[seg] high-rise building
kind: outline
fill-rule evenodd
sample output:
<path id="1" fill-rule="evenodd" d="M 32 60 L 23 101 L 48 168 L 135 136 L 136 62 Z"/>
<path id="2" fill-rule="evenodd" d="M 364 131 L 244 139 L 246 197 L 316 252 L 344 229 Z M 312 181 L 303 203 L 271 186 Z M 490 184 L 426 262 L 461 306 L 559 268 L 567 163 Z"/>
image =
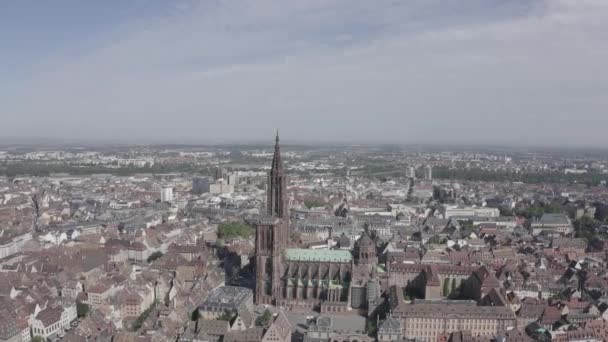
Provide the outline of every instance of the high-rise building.
<path id="1" fill-rule="evenodd" d="M 429 180 L 432 180 L 432 166 L 430 165 L 428 165 L 425 170 L 425 178 Z"/>
<path id="2" fill-rule="evenodd" d="M 173 200 L 173 188 L 168 186 L 166 186 L 161 189 L 161 202 L 172 202 Z"/>

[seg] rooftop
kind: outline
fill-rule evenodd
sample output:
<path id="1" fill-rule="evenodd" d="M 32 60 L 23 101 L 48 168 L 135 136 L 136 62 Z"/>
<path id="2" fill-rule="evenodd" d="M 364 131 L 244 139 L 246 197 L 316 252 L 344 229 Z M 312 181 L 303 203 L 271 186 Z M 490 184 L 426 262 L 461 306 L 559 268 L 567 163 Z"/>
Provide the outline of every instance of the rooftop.
<path id="1" fill-rule="evenodd" d="M 36 317 L 36 319 L 40 320 L 44 325 L 46 327 L 50 326 L 50 325 L 60 321 L 63 310 L 64 309 L 58 308 L 48 308 L 38 313 Z"/>
<path id="2" fill-rule="evenodd" d="M 8 340 L 15 336 L 21 332 L 18 327 L 16 321 L 9 317 L 8 313 L 4 314 L 4 313 L 0 311 L 0 340 Z"/>
<path id="3" fill-rule="evenodd" d="M 292 261 L 308 261 L 331 262 L 352 262 L 352 255 L 350 251 L 344 250 L 320 250 L 304 249 L 290 248 L 285 250 L 285 255 L 287 260 Z"/>
<path id="4" fill-rule="evenodd" d="M 539 222 L 545 224 L 568 224 L 570 223 L 567 216 L 565 214 L 559 213 L 544 213 L 540 219 Z"/>
<path id="5" fill-rule="evenodd" d="M 242 287 L 230 286 L 224 286 L 215 289 L 211 292 L 201 306 L 202 308 L 209 307 L 222 307 L 228 309 L 236 309 L 245 301 L 249 298 L 253 298 L 253 293 L 250 289 Z"/>
<path id="6" fill-rule="evenodd" d="M 493 306 L 477 306 L 474 302 L 468 301 L 430 301 L 415 301 L 414 304 L 401 304 L 394 310 L 394 314 L 398 317 L 407 318 L 422 317 L 443 318 L 451 317 L 472 318 L 503 319 L 515 319 L 515 315 L 509 307 Z"/>

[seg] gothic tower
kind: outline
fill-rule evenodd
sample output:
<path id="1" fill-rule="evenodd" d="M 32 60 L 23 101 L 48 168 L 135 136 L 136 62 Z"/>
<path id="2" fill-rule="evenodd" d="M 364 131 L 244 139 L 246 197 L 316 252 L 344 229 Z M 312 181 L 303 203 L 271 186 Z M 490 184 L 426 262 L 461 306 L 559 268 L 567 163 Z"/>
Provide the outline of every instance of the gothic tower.
<path id="1" fill-rule="evenodd" d="M 376 253 L 376 245 L 369 235 L 367 229 L 355 244 L 354 252 L 355 254 L 355 279 L 365 281 L 376 278 L 376 268 L 378 263 L 378 259 Z"/>
<path id="2" fill-rule="evenodd" d="M 281 159 L 278 133 L 277 132 L 274 154 L 271 168 L 268 179 L 266 214 L 256 225 L 256 279 L 255 300 L 257 304 L 276 304 L 282 297 L 281 275 L 283 274 L 282 255 L 287 246 L 289 217 L 287 205 L 286 180 Z"/>
<path id="3" fill-rule="evenodd" d="M 279 136 L 277 132 L 272 164 L 268 179 L 267 201 L 266 205 L 267 215 L 284 219 L 288 219 L 288 214 L 287 205 L 288 201 L 286 187 L 286 180 L 284 176 L 283 166 L 281 160 L 279 140 Z"/>

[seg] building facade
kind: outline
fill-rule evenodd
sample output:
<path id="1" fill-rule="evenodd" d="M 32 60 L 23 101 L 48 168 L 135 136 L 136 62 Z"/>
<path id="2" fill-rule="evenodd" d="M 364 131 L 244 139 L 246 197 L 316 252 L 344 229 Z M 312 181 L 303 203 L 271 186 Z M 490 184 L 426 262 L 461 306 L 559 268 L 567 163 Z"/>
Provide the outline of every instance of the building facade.
<path id="1" fill-rule="evenodd" d="M 63 313 L 63 309 L 59 308 L 48 308 L 36 314 L 38 315 L 33 319 L 32 327 L 32 331 L 34 336 L 40 336 L 46 339 L 52 336 L 55 336 L 61 332 L 62 332 L 64 328 L 62 319 L 64 314 Z"/>
<path id="2" fill-rule="evenodd" d="M 392 309 L 393 316 L 401 321 L 405 339 L 416 339 L 422 341 L 436 341 L 440 335 L 460 331 L 470 331 L 473 336 L 494 336 L 512 329 L 516 327 L 516 316 L 508 306 L 478 306 L 475 302 L 455 301 L 422 301 L 418 303 L 398 305 Z"/>

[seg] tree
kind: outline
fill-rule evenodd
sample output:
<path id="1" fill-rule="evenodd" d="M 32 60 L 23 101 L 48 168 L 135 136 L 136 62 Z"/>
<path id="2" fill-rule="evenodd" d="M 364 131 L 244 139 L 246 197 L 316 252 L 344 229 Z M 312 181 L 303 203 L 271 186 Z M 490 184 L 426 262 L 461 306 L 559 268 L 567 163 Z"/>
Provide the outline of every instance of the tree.
<path id="1" fill-rule="evenodd" d="M 322 201 L 317 199 L 307 199 L 304 201 L 304 205 L 309 209 L 319 207 L 323 207 L 327 204 Z"/>
<path id="2" fill-rule="evenodd" d="M 200 315 L 199 311 L 200 310 L 196 309 L 192 312 L 191 316 L 191 320 L 193 321 L 197 321 L 199 319 Z"/>
<path id="3" fill-rule="evenodd" d="M 255 323 L 256 326 L 261 327 L 266 327 L 270 322 L 272 318 L 272 314 L 267 308 L 262 315 L 257 317 Z"/>
<path id="4" fill-rule="evenodd" d="M 369 320 L 367 321 L 366 330 L 369 336 L 370 335 L 375 335 L 377 330 L 377 326 L 376 321 L 372 320 Z"/>
<path id="5" fill-rule="evenodd" d="M 89 313 L 90 309 L 89 305 L 79 302 L 77 302 L 77 316 L 80 318 L 87 317 L 85 316 Z"/>
<path id="6" fill-rule="evenodd" d="M 240 237 L 241 238 L 248 239 L 253 233 L 253 229 L 248 225 L 242 222 L 223 222 L 218 227 L 218 237 L 222 238 L 229 239 Z"/>
<path id="7" fill-rule="evenodd" d="M 433 199 L 437 201 L 442 204 L 446 202 L 446 198 L 447 200 L 449 198 L 449 194 L 442 188 L 438 186 L 434 186 L 433 189 Z"/>
<path id="8" fill-rule="evenodd" d="M 446 238 L 442 238 L 442 237 L 438 235 L 435 235 L 428 240 L 428 244 L 442 244 L 446 242 L 447 240 Z"/>
<path id="9" fill-rule="evenodd" d="M 608 205 L 601 203 L 596 205 L 596 210 L 595 215 L 595 219 L 601 222 L 607 222 L 608 218 Z"/>
<path id="10" fill-rule="evenodd" d="M 576 237 L 587 239 L 587 241 L 590 241 L 598 235 L 598 229 L 601 225 L 601 222 L 587 216 L 584 216 L 579 219 L 574 221 L 573 225 L 575 229 Z"/>
<path id="11" fill-rule="evenodd" d="M 449 299 L 453 299 L 457 300 L 458 299 L 462 299 L 461 295 L 462 295 L 463 290 L 465 281 L 461 278 L 460 283 L 458 286 L 455 278 L 452 279 L 452 280 L 452 291 L 451 291 Z"/>
<path id="12" fill-rule="evenodd" d="M 41 336 L 34 336 L 31 341 L 32 342 L 45 342 L 45 339 Z"/>
<path id="13" fill-rule="evenodd" d="M 444 280 L 443 287 L 443 296 L 447 297 L 449 295 L 450 291 L 450 280 L 449 278 L 445 278 Z"/>
<path id="14" fill-rule="evenodd" d="M 132 326 L 132 330 L 135 331 L 139 330 L 147 319 L 154 309 L 157 303 L 155 302 L 147 309 L 133 322 Z"/>
<path id="15" fill-rule="evenodd" d="M 505 216 L 509 217 L 513 216 L 513 211 L 510 207 L 501 205 L 498 208 L 500 212 L 500 216 Z"/>
<path id="16" fill-rule="evenodd" d="M 537 201 L 530 205 L 522 207 L 515 208 L 513 212 L 516 216 L 523 217 L 529 220 L 539 219 L 543 214 L 548 213 L 561 213 L 564 209 L 562 204 L 556 201 L 547 202 Z"/>
<path id="17" fill-rule="evenodd" d="M 463 237 L 467 237 L 468 236 L 475 231 L 475 227 L 474 224 L 472 220 L 460 220 L 459 222 L 461 226 L 461 233 Z"/>
<path id="18" fill-rule="evenodd" d="M 153 253 L 147 258 L 147 262 L 150 263 L 151 263 L 156 260 L 163 256 L 163 253 L 159 251 Z"/>
<path id="19" fill-rule="evenodd" d="M 439 179 L 453 179 L 479 181 L 497 181 L 501 182 L 505 181 L 520 182 L 531 184 L 550 183 L 554 183 L 598 185 L 606 179 L 606 175 L 599 172 L 591 172 L 584 174 L 571 174 L 565 175 L 563 171 L 546 171 L 523 173 L 525 172 L 499 171 L 484 170 L 477 168 L 459 168 L 435 167 L 433 170 L 433 177 Z"/>

